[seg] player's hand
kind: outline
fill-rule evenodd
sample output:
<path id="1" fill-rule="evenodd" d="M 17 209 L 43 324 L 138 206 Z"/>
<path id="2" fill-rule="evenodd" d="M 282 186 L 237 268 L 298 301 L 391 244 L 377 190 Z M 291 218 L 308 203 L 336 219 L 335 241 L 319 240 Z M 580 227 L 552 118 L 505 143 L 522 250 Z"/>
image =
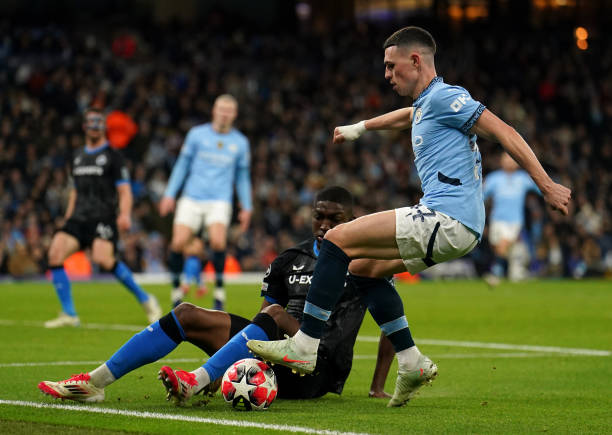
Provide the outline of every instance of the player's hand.
<path id="1" fill-rule="evenodd" d="M 117 218 L 116 222 L 117 224 L 117 228 L 121 231 L 128 231 L 131 227 L 131 218 L 129 214 L 120 214 Z"/>
<path id="2" fill-rule="evenodd" d="M 366 130 L 365 125 L 365 121 L 361 121 L 355 124 L 343 126 L 335 127 L 334 132 L 333 143 L 342 143 L 346 140 L 351 141 L 355 140 L 361 136 Z"/>
<path id="3" fill-rule="evenodd" d="M 250 223 L 252 212 L 247 210 L 241 210 L 238 214 L 238 220 L 240 224 L 240 230 L 243 234 L 244 233 L 248 230 Z"/>
<path id="4" fill-rule="evenodd" d="M 373 398 L 377 398 L 388 399 L 392 397 L 392 395 L 383 391 L 384 390 L 378 391 L 370 390 L 368 397 Z"/>
<path id="5" fill-rule="evenodd" d="M 552 187 L 545 192 L 543 190 L 543 196 L 545 200 L 553 209 L 558 211 L 565 215 L 569 214 L 568 206 L 571 196 L 571 190 L 565 186 L 555 183 L 553 183 Z"/>
<path id="6" fill-rule="evenodd" d="M 159 212 L 161 217 L 163 217 L 167 215 L 175 209 L 176 200 L 172 197 L 164 196 L 161 200 L 159 206 Z"/>

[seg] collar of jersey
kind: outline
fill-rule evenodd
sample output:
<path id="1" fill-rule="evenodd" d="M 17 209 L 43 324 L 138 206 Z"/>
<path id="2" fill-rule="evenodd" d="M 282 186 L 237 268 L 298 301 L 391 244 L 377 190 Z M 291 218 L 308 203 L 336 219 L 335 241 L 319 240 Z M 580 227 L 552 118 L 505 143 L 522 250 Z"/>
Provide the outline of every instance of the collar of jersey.
<path id="1" fill-rule="evenodd" d="M 102 150 L 109 146 L 109 144 L 110 143 L 106 142 L 105 143 L 93 149 L 88 149 L 86 146 L 84 149 L 87 154 L 93 154 L 97 153 Z"/>
<path id="2" fill-rule="evenodd" d="M 436 83 L 443 82 L 443 78 L 440 76 L 436 76 L 431 80 L 429 84 L 419 95 L 415 100 L 413 105 L 416 105 L 419 101 L 422 98 L 430 92 L 433 87 Z"/>

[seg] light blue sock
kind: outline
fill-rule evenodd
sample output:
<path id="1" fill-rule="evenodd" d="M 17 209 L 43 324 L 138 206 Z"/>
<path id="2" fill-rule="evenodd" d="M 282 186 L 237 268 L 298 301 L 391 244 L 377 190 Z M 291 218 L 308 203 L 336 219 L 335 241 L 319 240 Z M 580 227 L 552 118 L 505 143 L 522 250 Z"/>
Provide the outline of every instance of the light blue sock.
<path id="1" fill-rule="evenodd" d="M 200 258 L 194 255 L 186 258 L 183 271 L 187 283 L 190 284 L 194 282 L 199 286 L 201 282 L 200 276 L 202 264 Z"/>
<path id="2" fill-rule="evenodd" d="M 249 324 L 235 335 L 220 349 L 208 359 L 206 363 L 202 366 L 208 374 L 211 382 L 221 377 L 230 366 L 238 360 L 251 357 L 251 355 L 246 345 L 247 341 L 252 339 L 265 341 L 269 340 L 268 336 L 260 326 L 253 324 Z"/>
<path id="3" fill-rule="evenodd" d="M 58 266 L 56 267 L 51 267 L 52 281 L 64 313 L 73 316 L 77 316 L 71 293 L 71 285 L 67 275 L 63 266 Z"/>
<path id="4" fill-rule="evenodd" d="M 149 295 L 134 281 L 132 273 L 125 263 L 117 261 L 113 269 L 113 272 L 117 279 L 137 298 L 141 304 L 149 299 Z"/>
<path id="5" fill-rule="evenodd" d="M 159 320 L 157 321 L 136 334 L 119 349 L 106 363 L 107 366 L 115 378 L 118 379 L 127 373 L 146 364 L 154 362 L 165 356 L 178 346 L 176 342 L 168 336 L 160 326 Z"/>

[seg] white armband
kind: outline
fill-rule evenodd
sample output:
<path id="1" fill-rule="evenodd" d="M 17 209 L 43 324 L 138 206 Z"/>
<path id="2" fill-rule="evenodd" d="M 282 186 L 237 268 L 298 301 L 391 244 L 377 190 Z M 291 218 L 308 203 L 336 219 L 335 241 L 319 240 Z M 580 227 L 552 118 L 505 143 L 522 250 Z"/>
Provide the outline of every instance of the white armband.
<path id="1" fill-rule="evenodd" d="M 365 122 L 363 120 L 358 123 L 350 125 L 337 127 L 339 131 L 345 139 L 350 141 L 354 140 L 358 138 L 366 131 Z"/>

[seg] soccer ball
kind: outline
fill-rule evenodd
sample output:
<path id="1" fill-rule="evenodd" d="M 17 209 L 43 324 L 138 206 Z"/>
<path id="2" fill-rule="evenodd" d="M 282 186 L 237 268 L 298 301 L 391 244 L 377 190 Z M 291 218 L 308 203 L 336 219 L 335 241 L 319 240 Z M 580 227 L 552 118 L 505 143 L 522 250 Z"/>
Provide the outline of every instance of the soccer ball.
<path id="1" fill-rule="evenodd" d="M 224 400 L 235 408 L 250 410 L 266 410 L 274 400 L 277 394 L 278 387 L 276 377 L 274 371 L 265 363 L 259 360 L 252 358 L 247 358 L 238 361 L 231 365 L 224 374 L 221 387 Z"/>

